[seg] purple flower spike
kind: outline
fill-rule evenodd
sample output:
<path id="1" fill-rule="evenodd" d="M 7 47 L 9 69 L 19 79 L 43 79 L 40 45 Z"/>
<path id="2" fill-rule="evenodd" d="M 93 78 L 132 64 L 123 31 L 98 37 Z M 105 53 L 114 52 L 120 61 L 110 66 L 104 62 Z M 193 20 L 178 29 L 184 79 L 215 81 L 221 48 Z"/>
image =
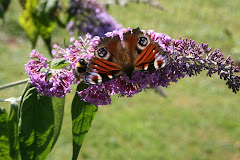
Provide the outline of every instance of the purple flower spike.
<path id="1" fill-rule="evenodd" d="M 134 72 L 130 80 L 125 74 L 117 78 L 95 85 L 91 85 L 83 91 L 76 91 L 83 101 L 92 103 L 97 106 L 111 104 L 111 100 L 110 96 L 116 94 L 120 96 L 125 96 L 130 97 L 148 88 L 152 88 L 158 86 L 167 87 L 172 82 L 176 82 L 181 78 L 188 76 L 190 77 L 199 74 L 202 70 L 207 70 L 207 76 L 210 76 L 215 73 L 219 75 L 221 79 L 226 80 L 226 84 L 235 93 L 239 91 L 240 81 L 240 76 L 234 75 L 234 72 L 239 72 L 239 67 L 233 65 L 233 61 L 230 57 L 224 58 L 223 54 L 217 49 L 214 50 L 205 43 L 198 44 L 193 40 L 189 40 L 181 38 L 177 39 L 172 39 L 167 35 L 150 30 L 143 33 L 148 33 L 153 41 L 159 44 L 162 49 L 170 54 L 169 63 L 163 68 L 157 70 L 142 72 Z M 87 34 L 85 40 L 81 36 L 77 38 L 79 39 L 71 38 L 72 45 L 65 49 L 61 48 L 55 44 L 54 46 L 55 50 L 51 52 L 55 54 L 53 61 L 62 62 L 66 65 L 60 69 L 57 69 L 51 66 L 47 59 L 34 50 L 30 53 L 31 60 L 26 64 L 25 68 L 31 79 L 30 83 L 36 87 L 39 93 L 49 96 L 55 96 L 60 98 L 71 91 L 70 84 L 77 83 L 84 81 L 84 74 L 80 75 L 74 74 L 74 70 L 76 70 L 76 64 L 80 59 L 84 59 L 88 64 L 94 55 L 94 51 L 100 40 L 99 36 L 92 37 L 91 35 Z M 123 39 L 123 33 L 132 30 L 129 28 L 127 29 L 121 29 L 106 33 L 105 36 L 112 37 L 119 34 L 120 39 Z"/>
<path id="2" fill-rule="evenodd" d="M 110 81 L 95 85 L 92 85 L 88 88 L 78 93 L 81 98 L 85 101 L 97 105 L 102 105 L 111 104 L 110 95 L 117 94 L 120 96 L 125 96 L 130 97 L 140 92 L 144 89 L 151 88 L 158 86 L 167 87 L 172 82 L 177 82 L 181 78 L 188 76 L 190 77 L 198 74 L 203 70 L 208 70 L 207 76 L 211 76 L 214 72 L 215 73 L 219 74 L 221 79 L 227 80 L 227 85 L 231 88 L 233 92 L 239 91 L 240 81 L 240 77 L 233 75 L 233 72 L 238 72 L 240 68 L 233 65 L 233 60 L 231 60 L 229 55 L 225 60 L 222 53 L 217 50 L 212 51 L 212 48 L 208 47 L 208 44 L 202 43 L 198 44 L 193 40 L 181 39 L 173 40 L 167 35 L 161 33 L 157 33 L 152 30 L 147 31 L 149 32 L 142 31 L 149 34 L 151 38 L 151 40 L 157 42 L 163 50 L 170 53 L 171 61 L 166 67 L 159 70 L 144 72 L 136 72 L 132 75 L 131 80 L 125 75 L 119 77 Z M 104 34 L 108 37 L 111 37 L 117 35 L 121 38 L 124 32 L 132 29 L 122 29 Z M 96 45 L 94 43 L 93 49 Z"/>

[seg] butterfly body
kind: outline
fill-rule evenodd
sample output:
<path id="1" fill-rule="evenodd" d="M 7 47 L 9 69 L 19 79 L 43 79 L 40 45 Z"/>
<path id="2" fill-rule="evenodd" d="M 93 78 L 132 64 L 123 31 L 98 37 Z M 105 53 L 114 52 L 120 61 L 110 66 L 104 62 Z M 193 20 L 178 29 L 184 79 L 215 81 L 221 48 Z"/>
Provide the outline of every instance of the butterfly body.
<path id="1" fill-rule="evenodd" d="M 76 65 L 77 70 L 80 74 L 81 73 L 85 72 L 87 68 L 87 64 L 85 60 L 84 59 L 80 59 L 78 63 Z"/>
<path id="2" fill-rule="evenodd" d="M 95 50 L 95 55 L 90 61 L 86 69 L 85 78 L 87 83 L 95 84 L 110 80 L 114 78 L 118 77 L 125 73 L 130 79 L 134 71 L 144 71 L 158 69 L 165 66 L 169 61 L 169 57 L 168 53 L 164 52 L 159 45 L 155 42 L 153 42 L 148 34 L 144 34 L 139 28 L 127 32 L 123 34 L 123 38 L 122 42 L 118 35 L 113 37 L 108 37 L 101 39 Z"/>

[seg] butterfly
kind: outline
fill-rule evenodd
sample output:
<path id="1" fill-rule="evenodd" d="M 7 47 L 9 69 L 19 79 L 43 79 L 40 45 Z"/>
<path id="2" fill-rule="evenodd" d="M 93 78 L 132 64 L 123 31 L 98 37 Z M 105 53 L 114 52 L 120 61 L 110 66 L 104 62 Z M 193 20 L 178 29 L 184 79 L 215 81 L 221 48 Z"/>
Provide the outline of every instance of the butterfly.
<path id="1" fill-rule="evenodd" d="M 100 39 L 99 43 L 96 47 L 94 53 L 94 57 L 87 63 L 82 58 L 77 64 L 77 71 L 80 73 L 84 73 L 85 77 L 85 81 L 90 84 L 96 84 L 100 83 L 119 77 L 125 73 L 130 79 L 134 71 L 145 71 L 156 70 L 165 67 L 170 61 L 169 57 L 169 53 L 163 51 L 163 49 L 155 42 L 151 40 L 150 35 L 141 31 L 139 27 L 123 34 L 123 38 L 122 42 L 118 35 L 111 37 L 107 37 Z"/>

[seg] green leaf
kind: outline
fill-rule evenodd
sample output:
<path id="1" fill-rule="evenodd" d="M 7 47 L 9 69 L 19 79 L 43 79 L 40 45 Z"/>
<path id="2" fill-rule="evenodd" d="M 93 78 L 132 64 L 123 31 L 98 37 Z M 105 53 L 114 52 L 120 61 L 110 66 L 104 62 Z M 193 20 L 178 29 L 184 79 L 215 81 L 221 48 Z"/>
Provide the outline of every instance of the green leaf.
<path id="1" fill-rule="evenodd" d="M 51 42 L 51 36 L 50 36 L 46 38 L 42 36 L 44 42 L 48 49 L 49 53 L 52 58 L 54 57 L 52 54 L 52 48 L 51 45 L 52 47 Z"/>
<path id="2" fill-rule="evenodd" d="M 19 149 L 18 136 L 18 132 L 19 116 L 19 105 L 17 101 L 12 101 L 11 104 L 11 108 L 9 116 L 8 128 L 9 132 L 9 139 L 10 151 L 10 155 L 14 160 L 19 159 Z"/>
<path id="3" fill-rule="evenodd" d="M 35 18 L 35 22 L 36 24 L 39 28 L 39 34 L 43 37 L 44 41 L 52 39 L 51 38 L 51 32 L 53 31 L 54 27 L 55 26 L 54 21 L 57 16 L 58 15 L 54 13 L 56 12 L 58 6 L 59 0 L 39 0 L 37 5 L 35 9 L 34 15 L 36 16 Z"/>
<path id="4" fill-rule="evenodd" d="M 77 159 L 79 152 L 83 143 L 83 141 L 85 137 L 91 126 L 91 124 L 95 116 L 98 109 L 97 107 L 89 103 L 87 103 L 81 100 L 77 93 L 76 93 L 72 103 L 72 123 L 73 143 L 73 154 L 72 159 L 75 160 Z M 88 85 L 81 83 L 80 83 L 77 88 L 77 91 L 80 91 L 88 87 Z"/>
<path id="5" fill-rule="evenodd" d="M 28 90 L 29 89 L 33 86 L 29 83 L 29 80 L 28 83 L 26 83 L 24 90 L 19 103 L 20 108 L 20 110 L 23 102 L 23 98 L 26 94 Z M 19 114 L 20 116 L 20 111 Z"/>
<path id="6" fill-rule="evenodd" d="M 51 34 L 54 28 L 55 24 L 55 20 L 57 16 L 57 14 L 55 14 L 56 10 L 57 9 L 59 0 L 49 0 L 51 1 L 43 0 L 26 0 L 24 10 L 22 14 L 19 18 L 19 23 L 26 33 L 32 43 L 32 47 L 34 48 L 37 41 L 39 35 L 40 35 L 44 38 L 45 43 L 51 40 Z"/>
<path id="7" fill-rule="evenodd" d="M 50 14 L 54 12 L 56 11 L 54 10 L 56 10 L 58 6 L 59 0 L 40 0 L 36 8 L 36 10 L 38 13 L 45 14 Z"/>
<path id="8" fill-rule="evenodd" d="M 52 149 L 55 144 L 59 136 L 62 124 L 64 112 L 65 97 L 60 99 L 61 98 L 52 97 L 52 101 L 54 112 L 54 138 L 52 147 Z"/>
<path id="9" fill-rule="evenodd" d="M 38 0 L 26 0 L 25 4 L 25 8 L 21 15 L 19 17 L 19 23 L 20 25 L 24 30 L 30 40 L 32 44 L 33 49 L 34 48 L 37 41 L 37 40 L 39 33 L 39 29 L 35 22 L 33 14 L 34 14 L 34 8 L 37 6 Z"/>
<path id="10" fill-rule="evenodd" d="M 5 109 L 0 108 L 0 159 L 7 160 L 11 160 L 11 158 L 9 152 L 10 150 L 9 145 L 8 128 L 7 113 Z"/>
<path id="11" fill-rule="evenodd" d="M 20 148 L 21 158 L 30 160 L 34 159 L 46 159 L 51 149 L 53 143 L 54 129 L 54 112 L 52 102 L 52 98 L 44 96 L 38 94 L 36 88 L 28 84 L 20 102 L 20 119 L 21 119 L 19 135 L 19 144 Z"/>
<path id="12" fill-rule="evenodd" d="M 70 63 L 63 58 L 58 58 L 60 59 L 57 59 L 51 62 L 51 68 L 54 69 L 62 69 L 64 67 L 69 65 Z"/>

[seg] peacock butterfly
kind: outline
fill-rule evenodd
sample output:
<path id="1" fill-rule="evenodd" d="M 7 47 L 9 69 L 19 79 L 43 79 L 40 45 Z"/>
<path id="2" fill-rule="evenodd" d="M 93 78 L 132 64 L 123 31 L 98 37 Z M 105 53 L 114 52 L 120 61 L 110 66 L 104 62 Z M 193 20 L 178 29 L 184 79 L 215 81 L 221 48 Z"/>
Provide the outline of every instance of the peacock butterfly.
<path id="1" fill-rule="evenodd" d="M 153 42 L 148 34 L 141 31 L 139 27 L 123 34 L 123 42 L 118 35 L 111 37 L 106 37 L 101 39 L 99 43 L 96 47 L 94 53 L 94 57 L 90 60 L 88 64 L 82 59 L 78 62 L 77 67 L 78 72 L 83 73 L 85 77 L 86 82 L 90 84 L 95 84 L 104 82 L 120 76 L 125 73 L 129 78 L 131 78 L 133 71 L 143 71 L 156 70 L 162 68 L 168 64 L 170 60 L 169 54 L 163 51 L 161 47 L 155 42 Z"/>

